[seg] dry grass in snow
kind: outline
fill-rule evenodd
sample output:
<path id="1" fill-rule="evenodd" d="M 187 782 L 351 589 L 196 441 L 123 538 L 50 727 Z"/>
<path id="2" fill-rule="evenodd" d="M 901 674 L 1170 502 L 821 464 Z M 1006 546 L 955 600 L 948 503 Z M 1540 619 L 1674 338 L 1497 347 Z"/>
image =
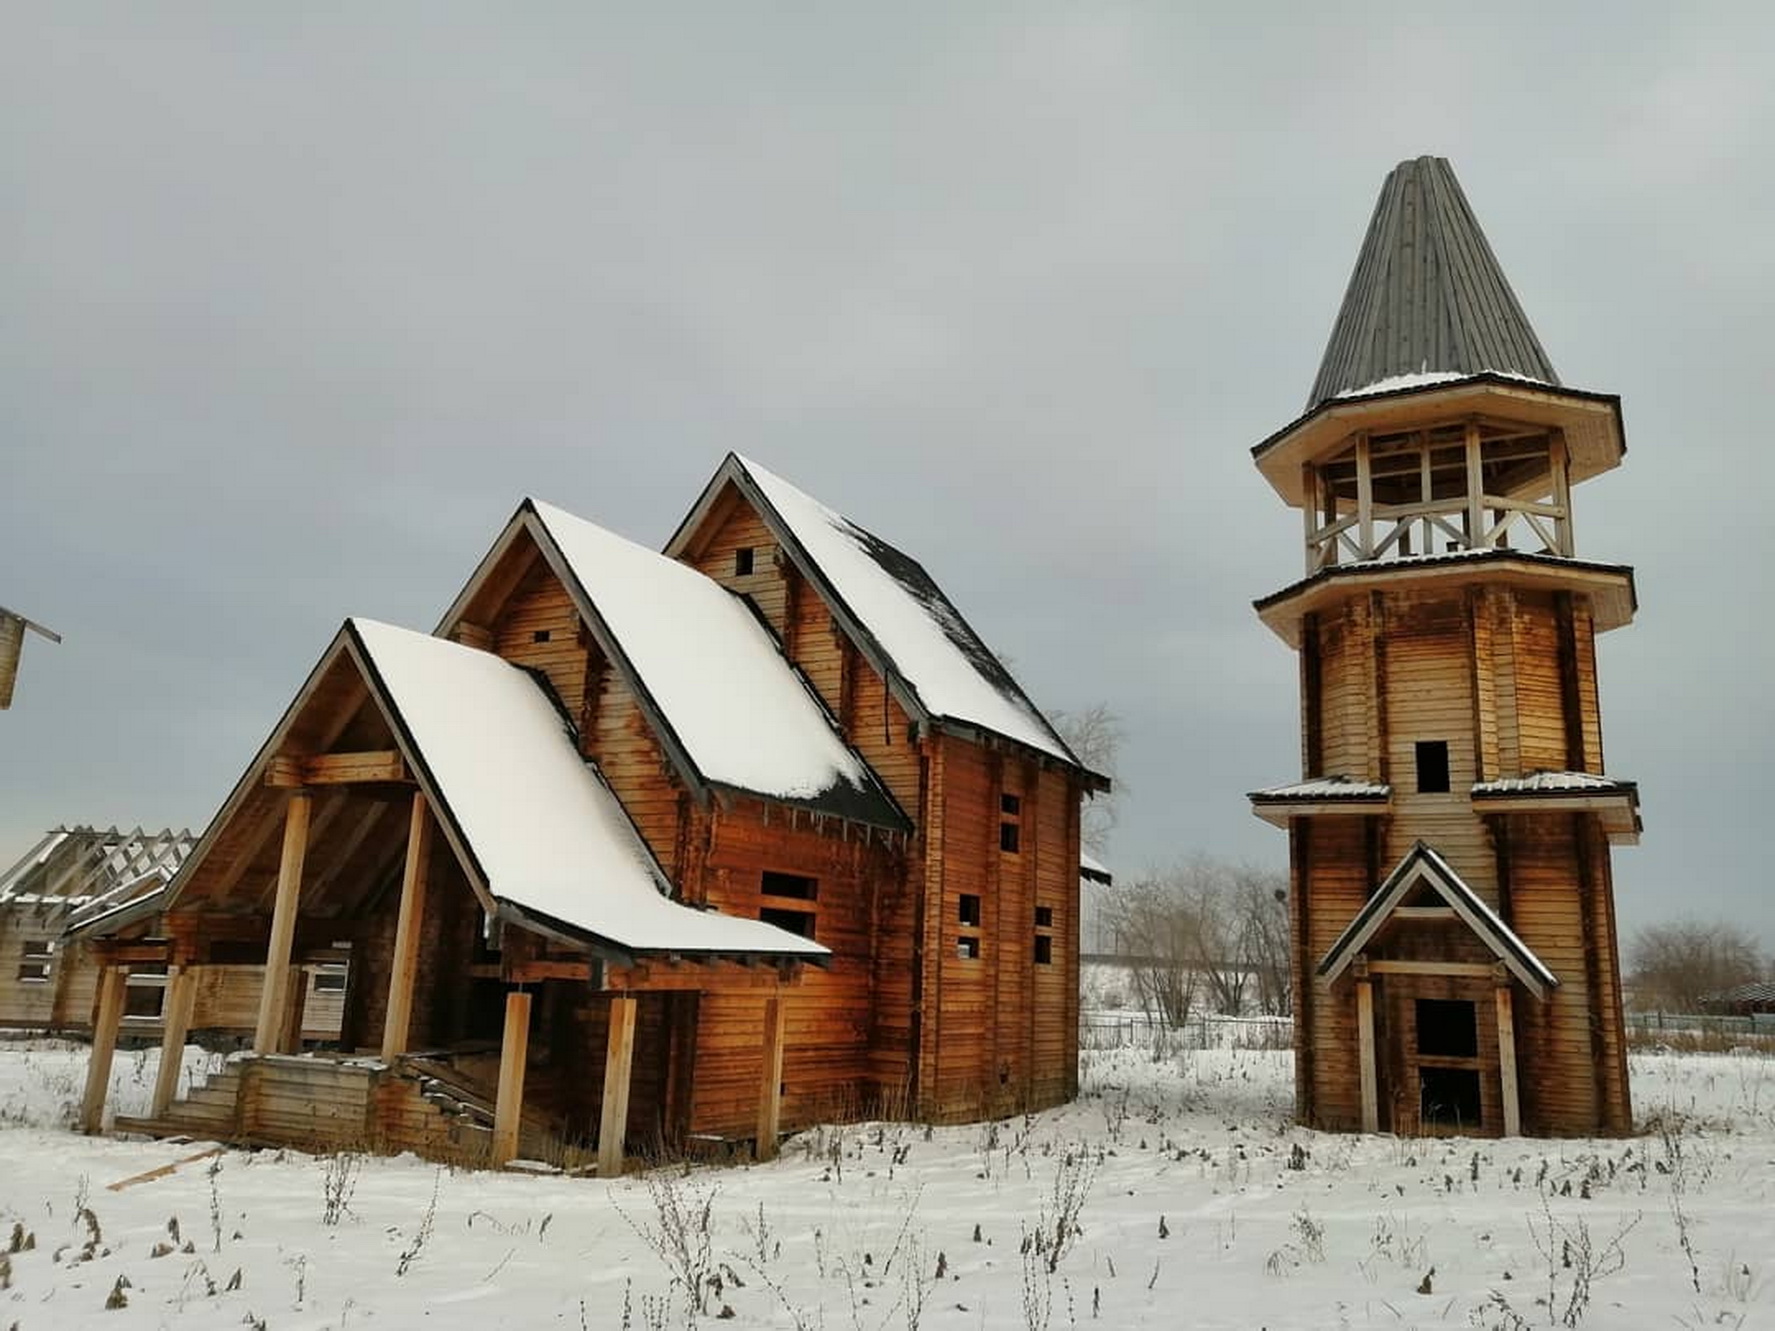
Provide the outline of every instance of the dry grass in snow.
<path id="1" fill-rule="evenodd" d="M 85 1050 L 46 1041 L 0 1045 L 0 1327 L 38 1328 L 679 1327 L 716 1323 L 790 1328 L 1351 1327 L 1755 1327 L 1775 1325 L 1775 1059 L 1741 1055 L 1635 1055 L 1633 1091 L 1647 1131 L 1627 1141 L 1420 1140 L 1316 1134 L 1290 1124 L 1291 1056 L 1264 1050 L 1118 1050 L 1084 1054 L 1081 1100 L 1060 1110 L 965 1128 L 876 1123 L 803 1133 L 771 1166 L 664 1170 L 611 1182 L 450 1172 L 411 1158 L 225 1152 L 116 1192 L 106 1185 L 194 1154 L 200 1146 L 84 1138 L 67 1131 Z M 154 1055 L 120 1055 L 113 1104 L 139 1108 L 153 1083 Z"/>

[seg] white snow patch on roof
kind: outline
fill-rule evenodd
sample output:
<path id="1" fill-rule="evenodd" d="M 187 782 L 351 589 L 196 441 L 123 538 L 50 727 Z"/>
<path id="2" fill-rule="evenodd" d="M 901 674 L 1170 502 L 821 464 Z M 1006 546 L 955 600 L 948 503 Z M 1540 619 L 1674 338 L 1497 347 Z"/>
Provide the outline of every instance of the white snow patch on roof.
<path id="1" fill-rule="evenodd" d="M 1353 780 L 1345 776 L 1321 777 L 1252 791 L 1248 797 L 1255 800 L 1385 799 L 1391 796 L 1391 788 L 1388 784 Z"/>
<path id="2" fill-rule="evenodd" d="M 1473 784 L 1472 791 L 1473 795 L 1594 791 L 1625 791 L 1623 784 L 1605 776 L 1569 771 L 1536 771 L 1522 777 L 1497 779 Z"/>
<path id="3" fill-rule="evenodd" d="M 1476 378 L 1482 375 L 1513 379 L 1532 384 L 1545 384 L 1545 381 L 1515 372 L 1494 370 L 1476 371 L 1423 371 L 1392 375 L 1364 386 L 1345 390 L 1335 395 L 1338 400 L 1362 397 Z"/>
<path id="4" fill-rule="evenodd" d="M 668 882 L 616 799 L 593 766 L 582 759 L 559 712 L 528 674 L 493 654 L 373 621 L 354 618 L 353 625 L 443 802 L 496 897 L 632 950 L 821 955 L 828 949 L 768 924 L 694 909 L 668 899 Z"/>
<path id="5" fill-rule="evenodd" d="M 841 598 L 888 655 L 896 672 L 909 684 L 932 716 L 972 723 L 1074 764 L 1078 762 L 1031 704 L 986 676 L 960 644 L 971 641 L 981 653 L 987 650 L 945 599 L 925 600 L 886 570 L 870 552 L 872 537 L 850 521 L 755 462 L 740 456 L 739 460 Z"/>
<path id="6" fill-rule="evenodd" d="M 700 572 L 555 507 L 532 501 L 543 523 L 698 770 L 714 782 L 769 795 L 811 799 L 841 783 L 868 792 L 878 789 L 865 765 L 845 743 L 752 610 L 735 595 Z"/>

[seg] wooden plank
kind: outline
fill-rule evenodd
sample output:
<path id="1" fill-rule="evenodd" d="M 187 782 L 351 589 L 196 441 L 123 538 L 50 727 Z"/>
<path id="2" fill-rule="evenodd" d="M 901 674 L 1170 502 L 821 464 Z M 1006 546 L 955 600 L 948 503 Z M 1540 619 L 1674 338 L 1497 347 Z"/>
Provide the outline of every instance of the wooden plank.
<path id="1" fill-rule="evenodd" d="M 100 1132 L 118 1034 L 124 1007 L 127 973 L 124 968 L 112 966 L 102 969 L 98 987 L 98 1004 L 81 1112 L 82 1130 L 89 1134 Z"/>
<path id="2" fill-rule="evenodd" d="M 598 1144 L 598 1173 L 601 1178 L 619 1177 L 623 1171 L 636 1020 L 638 1001 L 632 997 L 617 996 L 611 999 L 608 1026 L 605 1073 Z"/>
<path id="3" fill-rule="evenodd" d="M 515 990 L 507 994 L 491 1151 L 491 1163 L 494 1168 L 501 1167 L 517 1157 L 521 1122 L 523 1093 L 528 1047 L 531 996 L 527 991 Z"/>
<path id="4" fill-rule="evenodd" d="M 1366 560 L 1375 558 L 1374 537 L 1374 510 L 1372 490 L 1371 447 L 1369 436 L 1365 432 L 1357 436 L 1355 449 L 1357 496 L 1357 522 L 1359 534 L 1359 557 Z"/>
<path id="5" fill-rule="evenodd" d="M 423 926 L 431 841 L 431 823 L 425 795 L 417 790 L 412 797 L 407 847 L 398 912 L 381 1051 L 383 1060 L 391 1060 L 408 1051 L 414 992 Z"/>
<path id="6" fill-rule="evenodd" d="M 755 1154 L 759 1161 L 773 1160 L 777 1153 L 781 1108 L 781 1089 L 784 1053 L 784 1027 L 786 1004 L 782 994 L 774 994 L 765 1001 L 763 1021 L 763 1045 L 761 1060 L 757 1130 Z"/>
<path id="7" fill-rule="evenodd" d="M 176 967 L 169 977 L 163 1012 L 164 1027 L 160 1060 L 148 1117 L 157 1118 L 166 1113 L 174 1099 L 183 1062 L 182 1055 L 195 1007 L 198 976 L 192 967 Z"/>
<path id="8" fill-rule="evenodd" d="M 294 935 L 312 799 L 308 790 L 296 790 L 289 795 L 285 809 L 284 834 L 271 932 L 253 1052 L 264 1055 L 275 1051 L 288 998 L 291 947 Z"/>
<path id="9" fill-rule="evenodd" d="M 311 978 L 308 968 L 293 964 L 289 970 L 290 979 L 286 989 L 286 997 L 278 1037 L 278 1051 L 283 1052 L 299 1053 L 301 1049 L 306 1000 Z"/>
<path id="10" fill-rule="evenodd" d="M 1495 975 L 1495 963 L 1372 959 L 1368 962 L 1368 971 L 1373 974 L 1383 974 L 1456 977 L 1465 978 L 1481 977 L 1489 978 Z"/>
<path id="11" fill-rule="evenodd" d="M 1374 1014 L 1372 984 L 1368 979 L 1359 979 L 1356 987 L 1358 1014 L 1361 1110 L 1362 1131 L 1371 1133 L 1378 1132 L 1378 1096 L 1375 1053 Z"/>
<path id="12" fill-rule="evenodd" d="M 1511 990 L 1508 985 L 1498 985 L 1496 989 L 1496 1015 L 1498 1030 L 1498 1050 L 1501 1084 L 1501 1096 L 1505 1137 L 1521 1136 L 1521 1127 Z"/>
<path id="13" fill-rule="evenodd" d="M 306 785 L 328 785 L 373 782 L 403 782 L 410 778 L 400 753 L 396 749 L 311 755 L 279 755 L 272 758 L 265 769 L 265 784 L 279 788 L 294 788 Z"/>
<path id="14" fill-rule="evenodd" d="M 215 1157 L 222 1154 L 226 1148 L 217 1146 L 179 1159 L 173 1162 L 153 1168 L 106 1185 L 108 1191 L 119 1191 L 139 1184 L 156 1180 L 170 1175 L 182 1166 Z"/>

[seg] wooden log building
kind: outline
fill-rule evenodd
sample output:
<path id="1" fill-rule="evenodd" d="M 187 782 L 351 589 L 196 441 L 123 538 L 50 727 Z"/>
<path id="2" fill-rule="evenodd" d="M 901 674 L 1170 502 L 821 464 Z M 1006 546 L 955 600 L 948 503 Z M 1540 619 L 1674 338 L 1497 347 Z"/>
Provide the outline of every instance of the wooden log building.
<path id="1" fill-rule="evenodd" d="M 190 831 L 73 827 L 53 828 L 0 876 L 0 1029 L 50 1034 L 91 1035 L 99 975 L 92 951 L 80 945 L 83 937 L 126 909 L 135 921 L 122 931 L 137 937 L 155 932 L 165 888 L 197 840 Z M 254 1031 L 258 1004 L 261 967 L 241 966 L 204 972 L 193 994 L 190 1036 L 223 1045 Z M 162 1040 L 169 980 L 164 962 L 146 958 L 125 971 L 119 1035 L 131 1041 Z M 336 1039 L 346 967 L 339 965 L 312 968 L 305 977 L 304 1037 L 311 1041 Z"/>
<path id="2" fill-rule="evenodd" d="M 129 912 L 116 913 L 94 946 L 106 968 L 84 1114 L 99 1128 L 121 975 L 150 954 L 174 976 L 166 1049 L 178 1047 L 192 974 L 247 963 L 266 967 L 251 1056 L 182 1101 L 158 1093 L 151 1115 L 118 1126 L 306 1146 L 361 1145 L 475 1162 L 596 1151 L 599 1172 L 619 1171 L 626 1154 L 738 1140 L 769 1157 L 784 1129 L 874 1114 L 958 1120 L 1059 1103 L 1076 1093 L 1079 801 L 1108 783 L 1084 768 L 919 564 L 754 463 L 729 455 L 661 554 L 538 501 L 521 504 L 430 636 L 355 618 L 341 628 L 171 884 L 151 938 L 124 938 Z M 291 968 L 349 956 L 338 1056 L 299 1055 L 302 1006 Z"/>
<path id="3" fill-rule="evenodd" d="M 1636 786 L 1604 774 L 1594 635 L 1630 623 L 1637 607 L 1632 569 L 1577 557 L 1572 487 L 1619 464 L 1625 449 L 1619 398 L 1562 386 L 1508 284 L 1446 160 L 1426 157 L 1402 163 L 1387 177 L 1305 413 L 1253 449 L 1259 471 L 1304 520 L 1305 577 L 1256 603 L 1260 618 L 1300 654 L 1302 780 L 1251 793 L 1255 813 L 1290 833 L 1298 1117 L 1317 1127 L 1424 1133 L 1563 1135 L 1627 1132 L 1631 1127 L 1610 852 L 1640 835 Z"/>

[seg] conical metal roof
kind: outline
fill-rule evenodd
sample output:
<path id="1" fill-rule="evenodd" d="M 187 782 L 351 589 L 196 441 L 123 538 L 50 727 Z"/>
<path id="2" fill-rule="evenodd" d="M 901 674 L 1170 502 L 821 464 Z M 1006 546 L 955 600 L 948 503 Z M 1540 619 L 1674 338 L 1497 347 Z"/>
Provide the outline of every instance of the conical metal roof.
<path id="1" fill-rule="evenodd" d="M 1557 385 L 1558 377 L 1514 295 L 1446 159 L 1426 156 L 1402 162 L 1386 178 L 1307 405 L 1310 410 L 1326 400 L 1400 376 L 1424 374 L 1462 375 L 1498 371 Z"/>

